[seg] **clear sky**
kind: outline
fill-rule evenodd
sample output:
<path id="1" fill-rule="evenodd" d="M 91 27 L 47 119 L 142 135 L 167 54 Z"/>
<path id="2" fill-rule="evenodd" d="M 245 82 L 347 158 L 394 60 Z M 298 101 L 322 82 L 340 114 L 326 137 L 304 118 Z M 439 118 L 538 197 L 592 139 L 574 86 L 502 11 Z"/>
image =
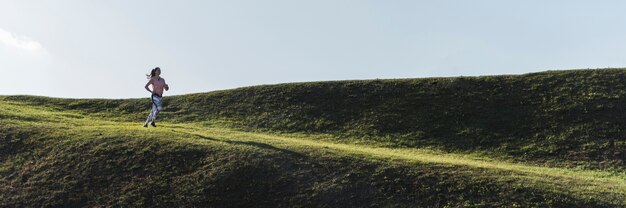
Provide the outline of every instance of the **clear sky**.
<path id="1" fill-rule="evenodd" d="M 474 75 L 515 74 L 558 69 L 626 67 L 626 1 L 535 0 L 525 1 L 491 0 L 424 1 L 416 0 L 246 0 L 197 1 L 169 0 L 53 0 L 0 0 L 0 95 L 24 94 L 79 98 L 114 98 L 147 97 L 149 93 L 142 88 L 146 81 L 145 74 L 158 65 L 171 88 L 165 95 L 183 94 L 263 84 L 308 81 Z"/>

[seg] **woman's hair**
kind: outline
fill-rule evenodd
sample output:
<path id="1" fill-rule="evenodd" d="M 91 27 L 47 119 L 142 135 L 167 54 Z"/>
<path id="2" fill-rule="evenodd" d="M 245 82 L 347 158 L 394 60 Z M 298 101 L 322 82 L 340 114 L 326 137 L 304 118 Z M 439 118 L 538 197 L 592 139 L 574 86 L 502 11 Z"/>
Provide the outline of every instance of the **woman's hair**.
<path id="1" fill-rule="evenodd" d="M 151 74 L 146 74 L 148 80 L 149 79 L 150 79 L 156 75 L 156 71 L 161 69 L 159 67 L 155 67 L 157 68 L 152 69 L 150 73 Z"/>

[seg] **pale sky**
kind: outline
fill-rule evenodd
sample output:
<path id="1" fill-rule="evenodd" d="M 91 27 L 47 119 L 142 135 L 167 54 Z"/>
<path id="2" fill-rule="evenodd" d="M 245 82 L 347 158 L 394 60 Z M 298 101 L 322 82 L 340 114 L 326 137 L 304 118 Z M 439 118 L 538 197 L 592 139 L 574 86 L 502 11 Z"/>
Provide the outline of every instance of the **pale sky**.
<path id="1" fill-rule="evenodd" d="M 28 94 L 72 98 L 125 98 L 150 96 L 143 88 L 149 69 L 160 66 L 171 90 L 164 95 L 175 95 L 263 84 L 310 81 L 397 78 L 515 74 L 549 70 L 587 68 L 626 67 L 626 1 L 534 0 L 530 1 L 484 0 L 430 1 L 408 0 L 261 0 L 184 1 L 180 0 L 53 0 L 0 0 L 0 95 Z"/>

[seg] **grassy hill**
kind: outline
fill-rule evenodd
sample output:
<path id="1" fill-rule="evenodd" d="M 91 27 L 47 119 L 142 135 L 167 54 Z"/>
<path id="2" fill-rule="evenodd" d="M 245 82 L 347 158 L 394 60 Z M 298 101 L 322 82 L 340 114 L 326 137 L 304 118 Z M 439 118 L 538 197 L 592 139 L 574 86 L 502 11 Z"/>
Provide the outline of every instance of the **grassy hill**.
<path id="1" fill-rule="evenodd" d="M 254 206 L 267 207 L 429 207 L 490 206 L 615 207 L 626 206 L 626 140 L 621 128 L 626 125 L 626 69 L 561 71 L 505 76 L 316 82 L 257 86 L 205 93 L 165 97 L 161 123 L 158 128 L 145 129 L 140 127 L 150 105 L 149 99 L 66 99 L 26 96 L 0 96 L 0 206 L 197 206 L 230 207 Z"/>

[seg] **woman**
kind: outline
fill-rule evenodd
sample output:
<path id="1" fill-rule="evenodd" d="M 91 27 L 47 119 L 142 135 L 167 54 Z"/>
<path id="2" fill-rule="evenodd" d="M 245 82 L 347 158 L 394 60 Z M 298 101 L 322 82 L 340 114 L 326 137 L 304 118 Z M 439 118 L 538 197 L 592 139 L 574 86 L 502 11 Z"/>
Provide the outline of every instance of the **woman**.
<path id="1" fill-rule="evenodd" d="M 166 83 L 164 79 L 160 77 L 161 71 L 159 67 L 155 67 L 157 68 L 152 69 L 150 74 L 146 75 L 150 81 L 145 85 L 145 89 L 152 93 L 151 98 L 152 104 L 153 102 L 152 108 L 148 117 L 143 127 L 148 127 L 149 122 L 153 127 L 157 127 L 155 123 L 158 113 L 162 110 L 162 100 L 163 90 L 169 91 L 169 87 Z M 151 84 L 152 86 L 152 90 L 148 89 Z"/>

